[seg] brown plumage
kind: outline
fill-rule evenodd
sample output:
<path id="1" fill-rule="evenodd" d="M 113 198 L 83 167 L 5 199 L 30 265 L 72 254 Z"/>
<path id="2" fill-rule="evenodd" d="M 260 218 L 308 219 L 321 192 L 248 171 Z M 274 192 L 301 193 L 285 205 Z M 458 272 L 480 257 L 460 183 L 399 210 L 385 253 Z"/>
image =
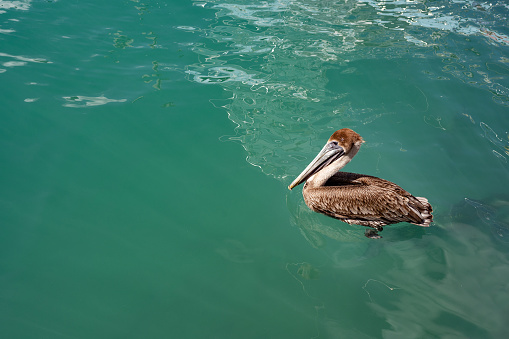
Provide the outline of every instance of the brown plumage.
<path id="1" fill-rule="evenodd" d="M 315 211 L 343 221 L 350 224 L 355 224 L 370 227 L 375 230 L 366 230 L 366 236 L 372 238 L 380 238 L 377 232 L 382 230 L 383 226 L 400 222 L 406 222 L 421 226 L 428 227 L 433 219 L 431 206 L 426 198 L 415 197 L 394 183 L 373 176 L 344 172 L 339 172 L 357 153 L 363 141 L 359 134 L 350 129 L 341 129 L 334 133 L 320 152 L 299 176 L 289 186 L 289 190 L 305 181 L 303 192 L 305 202 L 309 208 Z"/>

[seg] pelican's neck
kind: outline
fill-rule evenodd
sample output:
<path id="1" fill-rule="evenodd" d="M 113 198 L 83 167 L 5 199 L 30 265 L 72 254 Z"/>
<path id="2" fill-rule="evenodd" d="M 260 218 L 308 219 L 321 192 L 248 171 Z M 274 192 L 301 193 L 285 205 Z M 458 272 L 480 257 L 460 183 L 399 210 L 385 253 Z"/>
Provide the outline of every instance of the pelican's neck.
<path id="1" fill-rule="evenodd" d="M 330 178 L 349 163 L 357 153 L 360 148 L 360 142 L 358 145 L 356 144 L 353 145 L 349 152 L 338 159 L 310 177 L 306 182 L 308 186 L 313 187 L 317 187 L 324 186 L 327 181 Z"/>

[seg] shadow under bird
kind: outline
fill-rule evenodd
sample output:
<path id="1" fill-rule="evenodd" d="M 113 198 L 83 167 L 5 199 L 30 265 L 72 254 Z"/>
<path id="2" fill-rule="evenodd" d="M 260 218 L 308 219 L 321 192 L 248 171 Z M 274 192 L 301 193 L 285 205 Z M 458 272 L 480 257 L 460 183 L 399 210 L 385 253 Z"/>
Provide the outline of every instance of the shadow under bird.
<path id="1" fill-rule="evenodd" d="M 372 176 L 339 171 L 356 155 L 364 141 L 360 135 L 350 129 L 345 128 L 337 131 L 331 136 L 326 144 L 315 158 L 293 182 L 287 187 L 291 189 L 305 181 L 303 195 L 306 205 L 312 210 L 340 220 L 349 224 L 355 224 L 370 227 L 364 234 L 369 238 L 382 238 L 378 233 L 387 225 L 402 222 L 406 222 L 427 228 L 433 220 L 432 208 L 427 199 L 422 197 L 415 197 L 394 183 Z"/>

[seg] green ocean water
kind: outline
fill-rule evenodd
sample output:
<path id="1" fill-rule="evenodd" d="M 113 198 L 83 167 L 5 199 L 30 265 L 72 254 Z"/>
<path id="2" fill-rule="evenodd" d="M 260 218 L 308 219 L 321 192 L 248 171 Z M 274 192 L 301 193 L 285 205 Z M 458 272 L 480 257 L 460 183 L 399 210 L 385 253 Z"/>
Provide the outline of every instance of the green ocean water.
<path id="1" fill-rule="evenodd" d="M 109 1 L 0 1 L 0 338 L 505 338 L 509 330 L 509 82 L 509 5 L 504 1 L 323 1 L 315 0 Z M 363 227 L 349 225 L 312 212 L 304 205 L 300 187 L 288 192 L 287 186 L 315 155 L 335 129 L 351 127 L 367 141 L 345 170 L 373 175 L 395 182 L 416 196 L 426 196 L 434 207 L 435 222 L 427 229 L 404 223 L 385 227 L 380 240 L 365 239 Z"/>

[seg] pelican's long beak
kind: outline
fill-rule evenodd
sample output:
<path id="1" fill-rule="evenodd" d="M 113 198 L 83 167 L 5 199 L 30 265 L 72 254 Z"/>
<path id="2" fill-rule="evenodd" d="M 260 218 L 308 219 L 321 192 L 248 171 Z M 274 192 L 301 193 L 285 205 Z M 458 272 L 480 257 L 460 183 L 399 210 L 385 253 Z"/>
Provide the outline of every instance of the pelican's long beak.
<path id="1" fill-rule="evenodd" d="M 344 155 L 344 149 L 336 144 L 328 142 L 322 149 L 319 153 L 314 159 L 294 181 L 288 186 L 289 190 L 293 189 L 296 186 L 307 180 L 311 176 L 343 155 Z"/>

